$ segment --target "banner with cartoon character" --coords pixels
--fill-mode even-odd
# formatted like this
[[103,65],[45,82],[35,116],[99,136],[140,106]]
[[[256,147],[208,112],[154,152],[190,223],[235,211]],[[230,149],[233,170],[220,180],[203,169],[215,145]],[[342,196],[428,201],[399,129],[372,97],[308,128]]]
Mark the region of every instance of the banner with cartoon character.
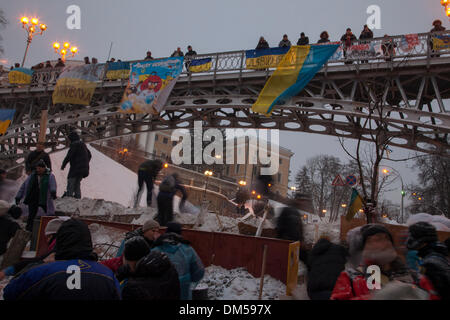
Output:
[[131,64],[131,68],[129,82],[124,94],[121,105],[120,112],[125,113],[145,113],[158,114],[162,111],[169,96],[178,78],[182,71],[184,57],[173,57],[164,59],[148,61],[143,61]]

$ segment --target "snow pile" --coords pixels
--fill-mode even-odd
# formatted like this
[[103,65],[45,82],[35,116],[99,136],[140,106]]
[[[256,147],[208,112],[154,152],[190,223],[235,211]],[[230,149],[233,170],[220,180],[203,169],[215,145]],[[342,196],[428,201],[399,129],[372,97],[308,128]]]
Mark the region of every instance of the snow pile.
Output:
[[119,229],[110,227],[106,227],[99,224],[94,223],[89,225],[89,229],[91,232],[92,241],[94,250],[98,255],[100,260],[103,260],[115,257],[119,247],[121,243],[125,236],[126,231]]
[[336,222],[330,223],[324,220],[314,223],[303,224],[304,240],[306,243],[311,244],[315,243],[321,236],[325,236],[329,237],[330,241],[336,243],[340,243],[340,218]]
[[450,219],[446,218],[445,216],[441,216],[431,215],[427,213],[418,213],[409,217],[406,223],[406,225],[410,226],[418,222],[427,222],[429,223],[435,227],[437,231],[441,231],[450,232]]
[[[208,286],[208,296],[209,300],[257,300],[259,295],[260,278],[255,278],[244,268],[239,268],[228,270],[219,266],[212,265],[205,269],[205,277],[198,283]],[[265,274],[264,281],[262,300],[273,300],[277,299],[282,295],[286,295],[286,286],[281,282]]]

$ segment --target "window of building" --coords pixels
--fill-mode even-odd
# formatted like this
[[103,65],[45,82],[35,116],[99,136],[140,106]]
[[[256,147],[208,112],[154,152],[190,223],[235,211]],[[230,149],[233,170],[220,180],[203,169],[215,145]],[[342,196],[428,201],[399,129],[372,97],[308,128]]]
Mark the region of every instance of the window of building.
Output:
[[228,176],[230,172],[230,166],[227,166],[226,169],[226,175]]
[[163,138],[163,143],[166,144],[168,143],[168,138],[166,137]]
[[280,184],[281,180],[281,173],[278,173],[278,181]]

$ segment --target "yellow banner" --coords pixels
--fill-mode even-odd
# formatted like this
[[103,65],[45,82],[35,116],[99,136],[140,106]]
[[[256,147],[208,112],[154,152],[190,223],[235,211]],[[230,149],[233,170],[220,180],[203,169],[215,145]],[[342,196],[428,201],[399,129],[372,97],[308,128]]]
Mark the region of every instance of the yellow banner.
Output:
[[298,282],[299,257],[300,243],[299,241],[289,244],[289,249],[287,277],[286,286],[286,295],[290,297],[297,286]]
[[257,69],[276,68],[285,55],[285,54],[281,55],[266,55],[255,58],[247,58],[246,61],[246,69]]
[[89,105],[97,84],[93,82],[87,80],[70,78],[63,78],[58,80],[52,97],[53,99],[53,104],[60,103],[67,103],[74,104]]
[[10,84],[30,84],[31,82],[32,76],[23,72],[13,70],[8,73],[8,79]]
[[0,134],[5,134],[11,122],[11,120],[8,120],[4,121],[0,121]]
[[130,70],[126,70],[125,69],[121,70],[108,70],[106,74],[106,78],[110,80],[124,79],[128,79],[130,74]]

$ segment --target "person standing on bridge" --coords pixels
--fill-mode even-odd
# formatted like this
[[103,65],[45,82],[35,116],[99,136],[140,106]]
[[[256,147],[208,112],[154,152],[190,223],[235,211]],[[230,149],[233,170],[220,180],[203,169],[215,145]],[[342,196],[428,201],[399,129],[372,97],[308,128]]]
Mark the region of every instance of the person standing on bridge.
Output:
[[63,196],[75,197],[77,199],[81,199],[81,189],[80,184],[82,179],[88,177],[89,173],[89,163],[92,157],[91,153],[85,144],[80,139],[79,135],[74,131],[69,134],[68,138],[71,142],[69,150],[61,166],[61,170],[64,170],[67,164],[70,162],[70,169],[68,175],[67,190]]
[[176,47],[178,48],[172,53],[171,57],[183,57],[184,55],[184,53],[182,52],[180,47]]
[[153,186],[157,176],[161,170],[163,166],[162,162],[157,159],[155,160],[148,160],[144,162],[139,166],[138,171],[138,189],[134,205],[134,208],[138,207],[141,193],[142,193],[144,181],[147,189],[147,206],[150,207],[152,203]]
[[330,42],[328,33],[327,31],[323,31],[320,35],[320,38],[317,43],[319,44],[322,43],[326,43]]
[[300,37],[297,42],[297,45],[308,45],[309,43],[309,37],[306,37],[304,32],[301,32]]
[[288,38],[287,34],[284,34],[282,39],[279,43],[278,47],[291,47],[291,43]]
[[50,171],[52,170],[50,157],[49,156],[44,150],[44,143],[39,141],[36,145],[36,150],[32,151],[27,157],[25,163],[25,168],[26,172],[28,175],[32,173],[35,169],[37,164],[41,159],[45,162],[46,166]]
[[178,189],[182,194],[182,198],[180,204],[180,208],[183,208],[185,202],[187,198],[187,194],[185,188],[180,184],[178,176],[175,172],[171,175],[169,175],[159,184],[159,192],[157,197],[158,213],[155,219],[162,226],[166,226],[168,222],[173,221],[173,199]]
[[[347,28],[346,32],[341,38],[341,40],[343,44],[343,50],[344,56],[346,59],[347,55],[347,49],[351,47],[354,41],[357,41],[357,39],[355,35],[352,32],[351,28]],[[351,64],[354,62],[350,61],[346,61],[345,64]]]
[[188,48],[188,50],[185,55],[185,66],[187,71],[189,72],[189,67],[191,62],[197,54],[197,52],[193,50],[191,45],[188,45],[187,50]]
[[46,215],[54,215],[55,210],[53,202],[56,197],[57,186],[55,177],[46,166],[45,162],[41,159],[37,164],[35,170],[25,181],[20,188],[15,198],[16,205],[18,205],[23,197],[24,199],[24,204],[28,205],[28,215],[26,227],[26,231],[32,231],[33,223],[40,207],[44,211]]
[[[439,32],[445,31],[446,29],[446,28],[442,26],[442,21],[438,19],[434,21],[433,22],[433,27],[430,31],[430,33]],[[434,52],[433,43],[432,39],[430,42],[430,44],[432,52]],[[432,57],[438,57],[441,55],[432,55]]]
[[144,59],[145,60],[154,60],[154,59],[151,54],[151,51],[147,51],[146,56]]
[[265,37],[261,36],[258,43],[256,47],[256,50],[263,49],[267,49],[269,48],[269,44],[268,43],[264,38]]

